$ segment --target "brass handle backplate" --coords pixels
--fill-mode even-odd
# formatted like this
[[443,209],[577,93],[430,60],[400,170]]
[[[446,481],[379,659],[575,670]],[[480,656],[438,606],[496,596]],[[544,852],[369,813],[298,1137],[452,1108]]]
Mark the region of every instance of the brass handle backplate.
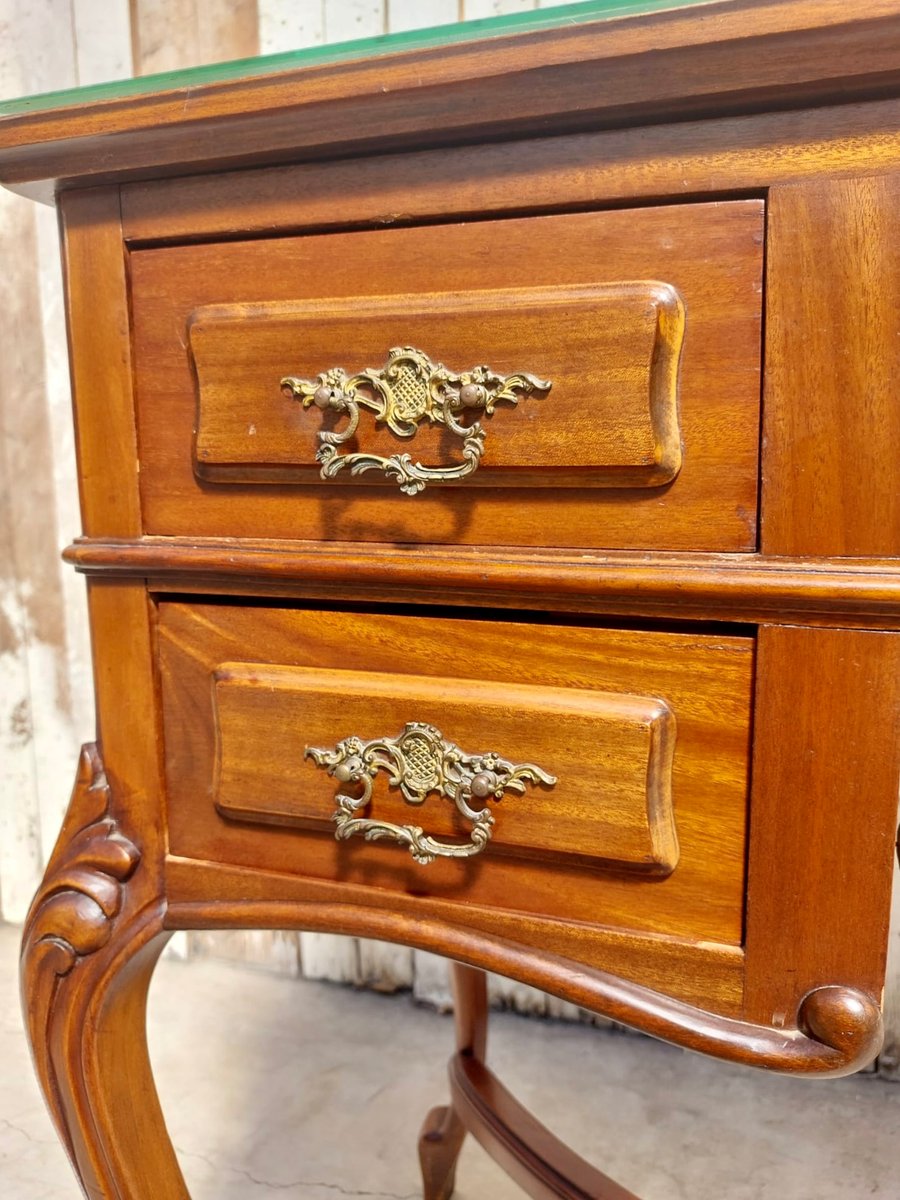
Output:
[[[317,456],[322,479],[332,479],[345,468],[354,476],[374,469],[397,481],[403,492],[414,496],[430,482],[446,482],[461,479],[475,472],[484,453],[485,429],[478,420],[467,426],[460,420],[468,410],[481,410],[490,415],[499,402],[517,403],[520,398],[536,392],[548,393],[551,383],[524,372],[503,376],[482,365],[456,375],[415,347],[392,348],[383,369],[368,368],[349,377],[342,367],[331,368],[310,381],[287,375],[281,381],[282,393],[304,404],[347,415],[349,424],[340,432],[320,430]],[[421,421],[443,425],[462,439],[462,463],[446,466],[424,466],[407,453],[385,457],[368,453],[341,454],[337,447],[352,438],[358,426],[360,406],[369,409],[397,435],[406,439],[414,436]]]
[[[333,816],[338,841],[359,833],[367,841],[390,839],[406,846],[417,863],[428,864],[437,857],[468,858],[482,851],[490,839],[495,819],[485,803],[491,798],[499,800],[506,791],[524,794],[527,783],[554,786],[556,778],[531,763],[514,764],[493,752],[467,754],[453,743],[445,740],[439,730],[430,724],[409,722],[399,736],[365,740],[351,735],[330,748],[306,748],[305,754],[342,784],[358,785],[362,790],[356,797],[339,791]],[[462,843],[444,842],[425,834],[420,826],[396,824],[358,816],[372,798],[373,781],[379,770],[387,772],[389,785],[399,788],[406,802],[420,806],[432,791],[452,800],[460,814],[473,823],[469,842]]]

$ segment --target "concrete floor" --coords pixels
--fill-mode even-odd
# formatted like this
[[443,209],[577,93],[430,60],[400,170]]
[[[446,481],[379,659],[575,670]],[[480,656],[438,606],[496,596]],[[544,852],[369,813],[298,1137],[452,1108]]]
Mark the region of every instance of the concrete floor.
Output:
[[[345,1196],[408,1200],[420,1195],[415,1150],[417,1130],[427,1109],[445,1098],[443,1064],[452,1046],[452,1020],[413,1005],[407,996],[384,996],[257,974],[212,961],[160,964],[151,1001],[150,1028],[159,1091],[193,1200],[259,1200],[277,1195],[294,1200],[332,1200]],[[628,1038],[583,1027],[501,1014],[492,1017],[491,1061],[505,1082],[560,1135],[646,1200],[852,1200],[898,1197],[897,1138],[900,1131],[900,1086],[865,1077],[811,1084],[730,1068],[645,1039]],[[18,1014],[15,973],[17,931],[0,926],[0,1195],[6,1200],[75,1200],[78,1192],[33,1081]],[[462,1154],[457,1200],[512,1200],[522,1194],[469,1138]]]

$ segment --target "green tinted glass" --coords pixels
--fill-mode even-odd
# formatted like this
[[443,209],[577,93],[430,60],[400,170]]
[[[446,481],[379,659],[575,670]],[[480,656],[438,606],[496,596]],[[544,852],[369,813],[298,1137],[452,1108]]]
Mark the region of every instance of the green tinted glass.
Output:
[[446,46],[507,34],[569,26],[591,21],[649,13],[714,2],[710,0],[589,0],[562,6],[387,35],[330,45],[319,45],[298,51],[210,65],[37,95],[0,104],[0,117],[144,94],[177,90],[200,85],[386,54]]

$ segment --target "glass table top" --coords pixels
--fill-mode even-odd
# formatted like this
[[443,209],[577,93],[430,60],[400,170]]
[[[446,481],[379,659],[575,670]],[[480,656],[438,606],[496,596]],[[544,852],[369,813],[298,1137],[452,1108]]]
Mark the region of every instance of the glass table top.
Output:
[[587,0],[566,5],[333,44],[318,45],[297,51],[209,65],[41,94],[0,103],[0,118],[159,92],[164,92],[292,70],[414,50],[432,49],[512,34],[569,27],[600,20],[654,13],[715,3],[719,0]]

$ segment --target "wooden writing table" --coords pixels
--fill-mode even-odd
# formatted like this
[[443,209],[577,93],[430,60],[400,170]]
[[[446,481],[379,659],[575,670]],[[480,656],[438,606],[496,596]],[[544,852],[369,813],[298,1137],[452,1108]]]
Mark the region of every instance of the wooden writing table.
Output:
[[728,0],[614,17],[599,6],[536,29],[516,22],[343,53],[327,51],[6,106],[0,114],[0,181],[60,206],[85,534],[65,554],[88,577],[97,693],[98,743],[84,750],[68,817],[25,929],[22,984],[38,1075],[85,1192],[93,1198],[185,1200],[187,1193],[162,1121],[146,1054],[143,1005],[156,958],[173,929],[304,928],[393,940],[456,959],[458,1050],[451,1063],[452,1106],[430,1114],[420,1142],[427,1198],[449,1196],[460,1142],[469,1128],[534,1196],[622,1198],[628,1193],[568,1152],[521,1110],[485,1067],[485,968],[501,972],[684,1047],[777,1071],[836,1076],[863,1066],[878,1052],[900,753],[900,402],[900,12],[886,0]]

